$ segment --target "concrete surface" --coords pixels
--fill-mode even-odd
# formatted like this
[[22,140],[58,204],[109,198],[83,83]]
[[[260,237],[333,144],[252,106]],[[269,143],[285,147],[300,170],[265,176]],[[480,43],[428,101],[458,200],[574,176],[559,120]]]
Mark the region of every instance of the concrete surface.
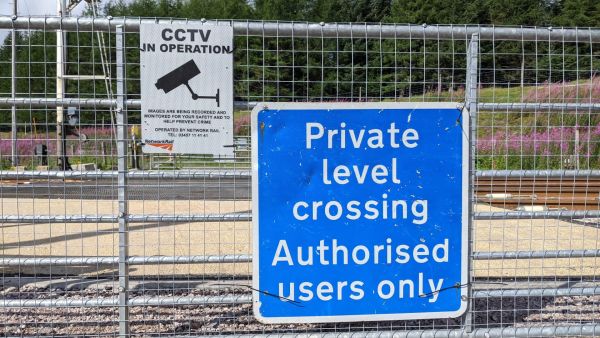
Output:
[[[130,256],[168,255],[201,255],[252,254],[252,231],[251,222],[164,222],[130,224]],[[51,256],[66,257],[97,256],[118,256],[118,241],[117,224],[74,223],[40,223],[36,224],[3,224],[0,228],[1,240],[0,253],[5,256],[36,257]],[[474,251],[555,250],[599,249],[600,233],[598,220],[574,223],[552,219],[542,220],[498,220],[476,221],[473,232]],[[600,273],[598,258],[564,258],[560,259],[480,260],[473,262],[474,277],[486,278],[498,277],[563,276],[594,276]],[[108,200],[72,200],[19,198],[2,198],[0,206],[0,212],[4,215],[82,215],[113,215],[117,213],[117,202]],[[163,215],[210,214],[234,212],[247,212],[251,210],[251,201],[233,201],[201,200],[197,201],[130,201],[130,214],[159,214]],[[181,277],[208,275],[214,276],[251,274],[251,263],[212,263],[182,265],[168,264],[131,267],[131,275],[136,276],[147,275],[165,277],[173,275]],[[3,273],[39,274],[96,276],[98,267],[51,267],[38,266],[17,268],[8,267],[3,269]],[[116,267],[101,267],[100,275],[117,276]],[[503,210],[485,205],[478,205],[476,211],[498,211]]]

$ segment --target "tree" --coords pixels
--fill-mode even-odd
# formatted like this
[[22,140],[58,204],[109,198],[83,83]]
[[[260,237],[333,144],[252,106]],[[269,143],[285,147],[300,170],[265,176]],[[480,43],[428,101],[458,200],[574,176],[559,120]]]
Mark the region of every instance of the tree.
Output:
[[180,17],[216,19],[253,19],[253,10],[245,0],[191,0],[184,3],[179,11]]
[[394,0],[391,5],[390,17],[386,21],[392,22],[416,24],[484,24],[489,23],[489,19],[488,4],[486,0],[457,0],[453,1],[439,0]]
[[556,25],[572,27],[580,26],[581,27],[596,27],[600,22],[600,2],[596,0],[563,0],[558,3],[559,10],[559,14],[554,17],[553,21]]
[[256,17],[265,20],[284,20],[305,21],[309,20],[308,14],[309,14],[312,0],[297,0],[293,1],[285,0],[256,0],[255,3],[256,12]]
[[545,0],[487,0],[487,5],[491,24],[500,25],[544,26],[550,25],[555,5],[553,1]]

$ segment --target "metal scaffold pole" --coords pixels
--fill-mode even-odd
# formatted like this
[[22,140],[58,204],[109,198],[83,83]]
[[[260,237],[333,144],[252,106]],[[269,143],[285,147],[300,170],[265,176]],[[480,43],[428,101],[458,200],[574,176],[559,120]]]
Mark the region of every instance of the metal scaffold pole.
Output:
[[118,197],[118,206],[119,212],[118,216],[119,234],[119,261],[118,265],[119,277],[119,291],[118,295],[119,303],[119,336],[124,337],[128,337],[130,332],[128,299],[129,297],[129,265],[128,261],[129,253],[128,205],[127,195],[127,108],[125,105],[125,81],[124,58],[125,49],[124,44],[124,31],[122,26],[116,26],[116,43],[117,107],[116,111],[117,125]]
[[[63,99],[65,87],[64,82],[65,46],[65,33],[60,27],[57,31],[56,56],[56,96],[57,100]],[[60,170],[65,170],[69,169],[66,160],[65,147],[64,122],[64,108],[60,105],[56,107],[56,115],[57,157],[57,163]],[[65,16],[66,8],[66,4],[65,0],[57,0],[57,13],[61,18]]]
[[[13,104],[11,111],[11,162],[14,167],[18,165],[17,142],[17,124],[16,109],[16,105]],[[11,98],[14,99],[16,98],[16,36],[16,30],[12,28],[11,35],[11,61],[12,59],[11,68]],[[17,17],[17,0],[13,0],[13,18],[16,19]]]

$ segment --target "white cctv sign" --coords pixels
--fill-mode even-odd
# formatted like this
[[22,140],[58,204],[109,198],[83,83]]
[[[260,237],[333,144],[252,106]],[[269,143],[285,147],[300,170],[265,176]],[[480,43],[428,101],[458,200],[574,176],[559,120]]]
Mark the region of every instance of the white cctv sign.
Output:
[[141,116],[143,151],[147,153],[168,153],[211,154],[217,156],[233,156],[233,30],[231,26],[194,25],[174,24],[167,25],[157,24],[141,24],[140,29],[140,56]]

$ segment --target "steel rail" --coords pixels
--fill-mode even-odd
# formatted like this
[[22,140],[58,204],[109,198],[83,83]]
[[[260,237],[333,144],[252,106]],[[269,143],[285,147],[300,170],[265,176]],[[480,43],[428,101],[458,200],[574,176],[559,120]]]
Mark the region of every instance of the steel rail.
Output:
[[[4,257],[0,258],[0,266],[6,267],[11,266],[48,266],[52,265],[59,266],[114,265],[118,264],[118,257],[98,256],[88,256],[84,257],[28,257],[24,258],[18,257]],[[127,261],[129,265],[175,264],[191,264],[214,263],[240,263],[252,261],[252,255],[236,254],[238,255],[206,255],[184,256],[134,256],[128,257]]]
[[[250,304],[252,301],[252,294],[228,294],[217,296],[177,296],[149,297],[145,296],[132,298],[128,301],[127,306],[190,305],[233,304]],[[476,299],[503,298],[524,297],[551,297],[574,296],[590,296],[600,294],[600,287],[590,287],[586,288],[555,288],[521,289],[477,290],[473,291],[472,297]],[[104,306],[118,306],[118,299],[115,297],[108,298],[40,299],[0,299],[0,307],[81,307]]]
[[236,36],[265,36],[290,37],[294,36],[344,38],[398,38],[442,40],[451,39],[468,39],[474,34],[478,34],[480,39],[485,40],[551,41],[564,42],[572,41],[587,42],[600,42],[600,30],[593,28],[584,29],[541,27],[506,27],[467,25],[427,25],[348,23],[275,22],[218,20],[196,20],[153,18],[112,17],[59,17],[55,16],[39,17],[22,17],[5,15],[0,17],[0,29],[11,29],[32,30],[41,29],[50,30],[61,29],[65,31],[105,31],[114,32],[117,26],[122,26],[126,32],[139,32],[140,24],[188,24],[223,25],[232,26]]
[[[60,106],[76,106],[82,108],[104,108],[108,109],[117,107],[117,99],[85,98],[58,98],[24,97],[13,98],[9,97],[0,97],[0,106],[19,106],[35,108],[54,108]],[[251,110],[258,102],[234,101],[234,108],[241,109]],[[141,109],[141,99],[128,99],[124,101],[128,109]],[[108,115],[111,112],[107,111]]]
[[[118,262],[118,257],[99,256],[81,256],[79,257],[4,257],[0,258],[0,266],[8,267],[11,266],[67,266],[116,265]],[[175,264],[194,264],[217,263],[245,263],[252,262],[252,255],[244,254],[239,254],[235,255],[206,255],[184,256],[134,256],[127,259],[129,265]],[[596,249],[588,250],[560,250],[526,251],[484,252],[475,252],[471,258],[475,260],[527,259],[576,258],[589,258],[600,257],[600,250]]]
[[[117,99],[81,98],[63,98],[59,99],[53,98],[42,98],[38,97],[22,98],[0,97],[0,106],[22,106],[36,108],[44,107],[51,108],[59,106],[74,106],[86,108],[113,108],[117,106]],[[553,111],[557,112],[570,111],[600,111],[600,104],[578,103],[477,103],[478,109],[482,111],[513,111],[517,112],[530,111]],[[234,108],[241,110],[249,110],[255,107],[260,102],[234,101]],[[124,102],[129,109],[137,109],[141,108],[141,99],[128,99]]]
[[[565,211],[559,211],[534,211],[536,212],[522,211],[490,212],[476,212],[472,215],[475,220],[538,219],[565,219],[600,218],[600,210],[587,210]],[[252,220],[251,213],[241,212],[243,213],[209,214],[169,215],[127,215],[127,221],[133,223],[156,222],[225,222],[248,221]],[[6,223],[17,223],[21,222],[26,223],[114,223],[118,221],[118,217],[113,215],[0,215],[0,221]]]
[[[240,178],[247,178],[251,177],[251,173],[250,169],[192,169],[188,170],[158,171],[159,170],[147,171],[131,170],[127,172],[127,178],[162,179],[211,179]],[[113,178],[117,177],[118,171],[103,171],[99,170],[91,171],[20,171],[0,170],[0,179],[27,179],[42,178],[46,179],[53,178],[70,178],[93,179]]]
[[600,335],[600,324],[574,324],[570,325],[542,326],[506,327],[491,327],[475,328],[470,331],[462,329],[439,329],[395,331],[353,331],[321,332],[281,333],[245,334],[229,335],[220,335],[212,337],[243,338],[273,338],[277,337],[284,338],[345,338],[349,337],[356,338],[463,338],[518,337],[546,337],[569,336],[573,337],[588,336],[596,336]]
[[[126,215],[127,221],[133,223],[156,222],[224,222],[251,221],[251,213],[228,213],[226,214],[207,214],[185,215]],[[118,216],[114,215],[0,215],[0,222],[7,223],[118,223]]]
[[[202,179],[251,178],[251,171],[249,167],[248,169],[197,169],[164,171],[152,170],[148,171],[130,170],[127,174],[128,178],[146,178],[150,179],[154,178],[177,179]],[[477,170],[474,175],[478,178],[486,178],[490,177],[499,178],[572,178],[577,179],[600,178],[600,170]],[[0,179],[57,178],[71,178],[92,179],[113,178],[117,177],[117,171],[103,171],[99,170],[91,171],[26,171],[0,170]]]
[[568,220],[573,219],[592,218],[596,218],[600,217],[600,210],[577,210],[573,211],[553,210],[551,211],[509,211],[503,212],[475,212],[473,216],[475,220],[504,220],[511,219],[515,220],[520,219],[564,219]]
[[480,110],[489,111],[489,110],[496,111],[500,110],[511,111],[560,111],[558,112],[567,111],[600,111],[600,104],[572,103],[479,103],[478,107]]
[[[224,304],[246,304],[251,302],[251,295],[242,295],[201,296],[183,296],[147,297],[140,297],[130,298],[127,303],[127,306],[150,306],[173,305],[201,305]],[[114,307],[120,305],[117,297],[110,298],[103,298],[43,299],[0,299],[0,307],[8,308],[43,307]]]
[[491,260],[514,259],[539,259],[562,258],[587,258],[600,257],[600,250],[596,249],[586,249],[582,250],[551,250],[529,251],[509,251],[487,252],[475,252],[471,258],[475,260]]
[[577,178],[581,179],[596,178],[600,178],[600,170],[476,170],[476,177],[481,178],[492,177],[505,178]]

